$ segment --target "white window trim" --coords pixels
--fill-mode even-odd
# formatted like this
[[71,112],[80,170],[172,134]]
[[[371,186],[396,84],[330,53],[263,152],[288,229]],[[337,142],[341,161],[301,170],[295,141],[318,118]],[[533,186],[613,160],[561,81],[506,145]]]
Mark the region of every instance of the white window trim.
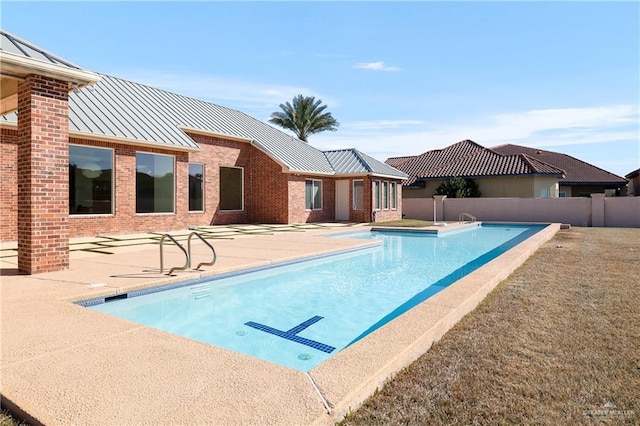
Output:
[[[352,180],[352,210],[356,211],[360,211],[364,210],[364,180],[362,179]],[[359,209],[358,207],[357,209],[356,202],[356,195],[355,186],[356,182],[358,182],[362,183],[362,204]]]
[[[318,179],[305,179],[305,211],[319,211],[323,210],[324,199],[324,194],[323,181]],[[306,181],[310,181],[314,183],[319,182],[320,184],[320,207],[313,206],[311,209],[307,208],[306,203]],[[313,203],[313,196],[312,198],[312,205]]]
[[[382,210],[382,182],[379,180],[375,180],[374,179],[372,188],[373,192],[373,210],[378,211]],[[379,190],[377,195],[376,192],[376,186],[377,186]]]
[[[382,186],[381,196],[382,200],[382,210],[389,210],[390,206],[390,186],[388,181],[383,181]],[[385,187],[386,189],[386,195],[385,192]]]
[[[389,194],[390,198],[390,209],[393,210],[397,210],[398,206],[397,197],[398,199],[397,186],[397,182],[390,182],[390,190]],[[392,191],[391,188],[396,188]]]

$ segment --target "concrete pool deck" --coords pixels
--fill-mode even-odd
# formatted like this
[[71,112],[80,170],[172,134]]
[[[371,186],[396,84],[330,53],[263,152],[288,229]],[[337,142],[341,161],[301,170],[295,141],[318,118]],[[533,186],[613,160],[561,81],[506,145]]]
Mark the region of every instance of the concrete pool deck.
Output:
[[[3,244],[1,252],[1,341],[2,359],[1,382],[2,406],[17,407],[33,422],[50,425],[69,424],[332,424],[354,409],[396,372],[417,358],[519,266],[541,245],[553,237],[561,225],[553,224],[517,246],[366,337],[338,353],[306,374],[248,356],[194,341],[84,308],[71,302],[123,293],[142,288],[370,245],[370,240],[324,238],[323,234],[369,229],[359,225],[328,224],[324,225],[207,227],[200,230],[216,248],[218,260],[214,266],[203,267],[203,271],[177,271],[172,278],[159,273],[158,234],[72,239],[69,270],[30,276],[16,274],[12,245]],[[165,266],[173,266],[185,263],[175,245],[165,244]],[[203,244],[194,239],[194,265],[211,257]],[[190,231],[171,232],[184,240]],[[447,229],[455,229],[461,225],[451,224]]]

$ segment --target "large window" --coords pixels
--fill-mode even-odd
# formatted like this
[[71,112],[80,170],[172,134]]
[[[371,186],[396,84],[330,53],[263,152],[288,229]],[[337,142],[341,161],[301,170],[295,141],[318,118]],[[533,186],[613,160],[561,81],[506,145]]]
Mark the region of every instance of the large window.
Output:
[[309,210],[322,210],[322,180],[313,180],[309,179],[305,181],[305,208]]
[[203,200],[204,172],[204,165],[197,163],[189,163],[189,211],[204,211]]
[[353,210],[363,210],[364,206],[364,180],[353,180]]
[[109,149],[75,145],[69,145],[69,211],[70,215],[85,214],[111,214],[113,202],[112,198],[113,176],[113,151]]
[[170,213],[174,212],[174,156],[145,153],[136,153],[136,213]]
[[381,208],[381,182],[379,181],[374,181],[374,209],[376,210],[380,210]]
[[225,167],[220,167],[220,210],[233,211],[238,211],[243,210],[243,168]]

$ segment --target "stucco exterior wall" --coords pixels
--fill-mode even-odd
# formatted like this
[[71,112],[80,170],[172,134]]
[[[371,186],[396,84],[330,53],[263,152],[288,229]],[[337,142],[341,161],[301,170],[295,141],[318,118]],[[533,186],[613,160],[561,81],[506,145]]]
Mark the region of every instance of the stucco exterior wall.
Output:
[[[577,226],[634,227],[640,227],[640,197],[606,197],[602,194],[594,194],[594,197],[554,198],[477,198],[451,199],[447,198],[443,201],[444,219],[439,215],[436,220],[458,221],[460,213],[469,213],[475,216],[480,221],[539,222],[551,223],[549,222],[566,223]],[[403,212],[406,218],[432,221],[434,199],[404,199]]]
[[[514,176],[496,177],[474,178],[482,197],[507,197],[530,198],[540,197],[542,188],[548,189],[549,197],[557,197],[558,193],[557,178],[553,177]],[[424,188],[405,188],[403,194],[404,199],[415,198],[430,198],[436,194],[437,187],[445,181],[443,180],[429,180],[424,182]]]
[[620,227],[640,227],[640,197],[604,197],[604,220],[605,226]]

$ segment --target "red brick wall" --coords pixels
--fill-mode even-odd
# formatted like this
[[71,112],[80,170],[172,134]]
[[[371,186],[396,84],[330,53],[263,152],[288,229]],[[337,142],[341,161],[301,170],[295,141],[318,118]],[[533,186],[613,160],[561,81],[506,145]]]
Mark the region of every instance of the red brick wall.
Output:
[[[206,136],[190,134],[200,147],[202,151],[185,153],[166,150],[73,138],[69,143],[113,149],[114,163],[114,215],[68,215],[70,237],[126,233],[170,231],[195,226],[240,223],[297,223],[331,221],[335,220],[335,180],[330,177],[323,177],[287,174],[282,172],[282,167],[261,151],[247,143]],[[148,152],[175,156],[175,200],[176,212],[163,214],[136,214],[136,163],[135,158],[136,152]],[[2,241],[16,240],[17,206],[14,195],[17,191],[16,158],[16,143],[17,132],[3,128],[2,133],[2,215]],[[219,211],[219,170],[221,166],[228,167],[242,167],[244,171],[244,210],[236,212]],[[188,166],[189,162],[205,164],[204,212],[188,212]],[[305,179],[319,179],[323,181],[323,210],[311,211],[305,210]],[[364,181],[364,210],[350,211],[350,220],[356,222],[371,222],[372,202],[372,178],[362,177]],[[377,221],[401,218],[401,188],[398,184],[398,210],[381,211],[377,213]],[[65,196],[65,208],[68,213],[68,192]],[[352,199],[352,187],[350,183],[350,199]]]
[[17,222],[18,218],[17,203],[18,190],[17,181],[17,161],[18,137],[17,130],[2,128],[0,132],[1,143],[0,144],[1,153],[0,160],[0,241],[17,241]]
[[18,195],[17,199],[18,213],[18,269],[29,274],[66,269],[69,263],[68,190],[68,83],[43,76],[30,75],[18,84],[18,128],[17,179]]
[[[313,176],[297,175],[290,176],[288,185],[289,189],[288,193],[289,203],[288,223],[326,222],[335,221],[335,180],[332,178]],[[323,196],[321,210],[305,210],[305,179],[321,180]]]
[[[250,176],[252,156],[255,149],[247,143],[191,134],[190,135],[200,147],[202,151],[189,153],[189,162],[203,163],[205,168],[205,201],[205,213],[188,213],[188,187],[186,191],[186,197],[184,201],[184,212],[190,220],[189,224],[202,225],[213,225],[239,223],[250,223],[248,200],[250,192]],[[244,191],[244,211],[222,211],[218,210],[220,194],[220,167],[243,167]],[[183,178],[187,180],[188,170],[185,170]]]
[[288,223],[289,197],[288,181],[292,175],[282,173],[282,167],[261,151],[257,149],[253,149],[248,196],[249,209],[252,213],[251,218],[251,222],[256,223],[277,223],[281,224]]
[[[378,222],[402,219],[402,190],[400,181],[395,181],[397,184],[397,209],[391,209],[391,203],[388,209],[382,209],[375,210],[375,221]],[[374,177],[373,178],[367,177],[368,183],[365,181],[365,200],[369,195],[370,199],[369,203],[370,211],[374,211],[374,196],[375,198],[373,182],[377,180],[382,181],[394,182],[394,180]],[[373,216],[370,220],[373,221]],[[365,204],[366,206],[366,199]]]
[[[114,194],[115,210],[114,215],[102,215],[70,216],[72,236],[81,236],[141,232],[159,232],[184,229],[190,226],[205,226],[215,224],[248,223],[249,219],[246,202],[252,152],[253,148],[245,143],[192,135],[201,147],[201,151],[188,153],[159,149],[154,149],[78,139],[72,138],[71,143],[114,149],[115,175],[115,190]],[[144,152],[175,156],[175,213],[136,214],[136,152]],[[219,170],[221,166],[228,167],[244,167],[245,207],[244,211],[234,212],[219,211]],[[204,212],[189,212],[188,193],[188,162],[204,164]]]

